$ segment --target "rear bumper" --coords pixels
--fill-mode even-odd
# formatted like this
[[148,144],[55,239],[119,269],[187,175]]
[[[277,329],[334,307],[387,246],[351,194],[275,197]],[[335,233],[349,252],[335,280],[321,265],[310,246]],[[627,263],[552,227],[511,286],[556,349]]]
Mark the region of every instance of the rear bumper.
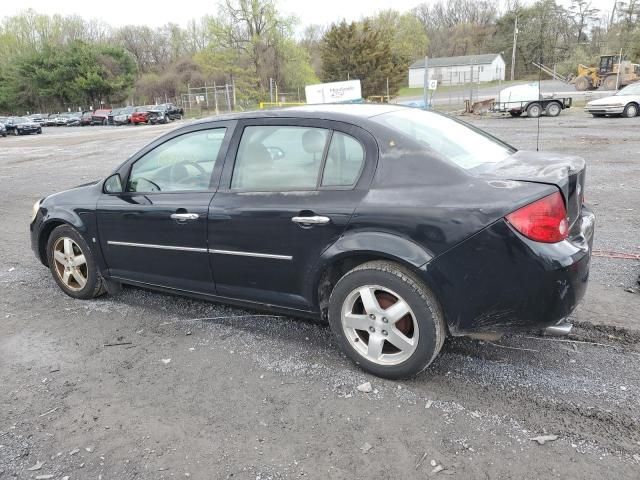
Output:
[[440,300],[450,332],[454,335],[482,332],[502,332],[540,329],[556,324],[568,316],[583,298],[587,287],[595,220],[595,215],[586,206],[573,226],[568,240],[554,244],[545,244],[532,241],[521,235],[502,219],[423,267],[423,277]]

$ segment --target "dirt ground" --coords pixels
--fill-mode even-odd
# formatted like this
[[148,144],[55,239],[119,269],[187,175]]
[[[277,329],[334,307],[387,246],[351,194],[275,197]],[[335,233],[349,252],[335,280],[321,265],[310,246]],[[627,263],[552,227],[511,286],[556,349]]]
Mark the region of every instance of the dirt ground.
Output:
[[[0,479],[244,479],[259,480],[289,478],[336,479],[411,479],[415,478],[490,479],[563,479],[640,478],[640,297],[637,283],[640,261],[594,256],[588,295],[571,319],[579,325],[570,340],[519,334],[492,343],[461,338],[448,340],[434,364],[412,381],[393,382],[366,375],[338,352],[327,325],[289,317],[273,317],[220,305],[131,288],[93,301],[73,301],[57,288],[48,271],[34,257],[29,247],[28,226],[32,203],[44,195],[101,177],[154,137],[173,126],[148,127],[47,128],[41,136],[0,138]],[[588,159],[587,199],[597,212],[595,250],[640,253],[640,119],[593,119],[574,109],[554,119],[541,118],[541,148],[581,154]],[[536,119],[472,118],[468,120],[522,149],[536,148]],[[531,438],[556,434],[558,438],[541,445]],[[374,391],[365,394],[355,388],[368,380]]]

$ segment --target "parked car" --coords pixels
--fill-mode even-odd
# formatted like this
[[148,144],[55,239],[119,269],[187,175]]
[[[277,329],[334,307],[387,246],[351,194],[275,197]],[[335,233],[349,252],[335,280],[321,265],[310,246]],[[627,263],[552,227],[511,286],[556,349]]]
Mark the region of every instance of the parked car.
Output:
[[80,118],[80,125],[83,126],[92,125],[93,121],[93,111],[87,111],[83,112]]
[[568,330],[564,320],[582,299],[587,285],[595,216],[584,203],[585,161],[579,157],[554,153],[519,151],[484,132],[441,114],[388,105],[316,106],[236,114],[190,124],[159,137],[127,160],[105,179],[43,198],[34,205],[30,228],[32,248],[62,290],[73,298],[86,299],[117,290],[124,283],[249,307],[327,319],[341,348],[361,367],[377,375],[392,378],[411,376],[425,368],[436,356],[446,336],[549,328]]
[[5,137],[7,136],[7,131],[5,126],[0,117],[0,136]]
[[640,114],[640,82],[636,82],[623,88],[613,95],[588,102],[585,108],[586,112],[591,114],[595,117],[603,117],[607,115],[616,115],[628,118],[634,117]]
[[152,124],[167,124],[170,120],[167,107],[164,105],[159,105],[152,108],[148,111],[148,122]]
[[21,135],[34,133],[38,134],[42,134],[42,127],[38,124],[25,117],[10,117],[5,125],[8,133],[12,133],[15,135]]
[[67,121],[66,126],[80,126],[81,124],[82,113],[80,112],[72,112],[67,115],[66,114]]
[[93,112],[92,119],[92,125],[107,125],[108,120],[108,116],[111,111],[111,109],[98,109]]
[[38,114],[33,114],[28,117],[30,120],[41,125],[42,125],[45,123],[46,117],[45,115],[37,113]]
[[184,110],[180,107],[178,107],[170,103],[166,103],[161,106],[164,106],[167,112],[167,114],[171,120],[178,120],[183,118],[184,114]]
[[149,123],[150,116],[149,111],[153,109],[156,106],[141,106],[135,108],[133,113],[131,115],[131,124],[136,125],[143,123]]
[[56,119],[58,118],[59,114],[49,114],[48,116],[44,117],[42,125],[45,126],[56,126]]
[[129,106],[117,110],[113,112],[109,117],[109,124],[118,125],[122,125],[130,123],[131,116],[135,107]]

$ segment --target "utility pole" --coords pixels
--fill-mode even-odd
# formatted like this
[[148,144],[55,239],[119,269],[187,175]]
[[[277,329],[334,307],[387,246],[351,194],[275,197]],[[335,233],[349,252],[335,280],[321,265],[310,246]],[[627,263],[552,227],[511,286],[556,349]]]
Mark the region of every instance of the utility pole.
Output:
[[428,67],[428,56],[425,56],[424,61],[424,89],[423,94],[424,106],[425,110],[428,109],[428,88],[429,84]]
[[273,103],[273,79],[271,78],[270,77],[269,82],[270,98],[270,102]]
[[386,103],[390,103],[389,88],[389,79],[387,76],[386,81],[386,95],[387,99]]
[[618,66],[616,80],[616,90],[620,89],[619,88],[620,80],[620,75],[622,64],[622,47],[620,50]]
[[511,68],[511,73],[510,78],[512,82],[514,80],[515,68],[516,50],[518,31],[518,18],[516,15],[514,28],[513,45],[512,51]]

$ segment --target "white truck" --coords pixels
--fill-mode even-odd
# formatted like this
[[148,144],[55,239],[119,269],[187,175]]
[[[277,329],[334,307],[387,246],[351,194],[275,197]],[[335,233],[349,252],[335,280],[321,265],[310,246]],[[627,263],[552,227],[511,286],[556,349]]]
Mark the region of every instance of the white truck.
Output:
[[519,117],[524,113],[531,118],[537,118],[544,114],[547,116],[554,117],[559,115],[563,109],[571,107],[572,97],[561,97],[557,98],[552,94],[543,95],[540,91],[538,83],[531,83],[529,84],[517,85],[506,88],[500,91],[497,99],[493,104],[491,111],[496,112],[507,112],[514,117]]

